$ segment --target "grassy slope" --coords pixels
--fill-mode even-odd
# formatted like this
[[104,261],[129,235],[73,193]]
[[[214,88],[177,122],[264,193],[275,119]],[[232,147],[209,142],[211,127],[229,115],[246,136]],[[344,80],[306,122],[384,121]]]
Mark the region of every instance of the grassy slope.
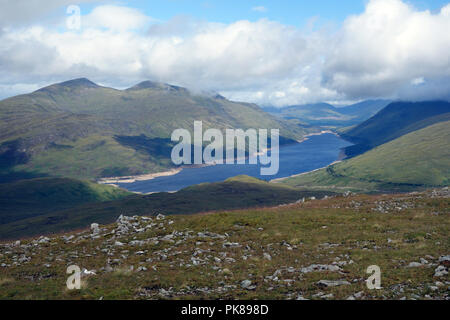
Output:
[[[242,210],[233,212],[223,211],[215,214],[168,217],[164,220],[133,220],[139,228],[154,223],[147,231],[119,236],[110,233],[117,225],[104,226],[101,237],[92,240],[89,231],[74,234],[73,240],[65,241],[60,237],[52,238],[49,243],[35,246],[32,241],[22,241],[22,246],[0,246],[0,263],[5,263],[0,276],[0,299],[106,299],[295,299],[299,296],[309,299],[331,299],[320,296],[333,294],[332,299],[346,299],[359,291],[358,299],[444,299],[448,292],[445,278],[433,278],[435,266],[407,267],[410,262],[417,262],[424,258],[430,263],[437,263],[440,256],[449,254],[450,203],[448,197],[427,194],[340,197],[275,208]],[[66,267],[72,264],[95,271],[97,275],[83,278],[81,290],[68,291],[65,286],[67,278]],[[369,265],[379,265],[381,273],[381,290],[368,290],[365,281],[370,275],[365,272]],[[318,272],[302,273],[300,269],[315,264],[327,264],[342,263],[342,272]],[[328,288],[320,288],[316,282],[323,280],[346,280],[351,284]],[[224,235],[224,239],[202,237],[199,233],[212,232]],[[15,267],[13,259],[23,255],[32,259]],[[255,286],[254,290],[244,290],[240,284],[246,278]],[[146,244],[138,246],[128,243],[135,240],[149,240]],[[238,243],[241,247],[227,248],[222,245],[226,242]],[[173,241],[161,240],[164,236],[173,234]],[[386,208],[386,214],[376,210],[380,205]],[[433,289],[437,280],[444,285]],[[124,246],[114,246],[115,241],[120,241]],[[264,253],[271,255],[271,261],[265,258]],[[146,271],[138,271],[138,267],[145,267]],[[201,262],[194,265],[192,259]],[[225,257],[235,259],[227,261]]]
[[116,200],[132,195],[132,194],[124,190],[110,186],[96,184],[88,181],[84,181],[67,178],[39,178],[29,180],[0,184],[0,223],[5,232],[8,229],[2,225],[36,216],[81,205],[86,203]]
[[93,178],[100,177],[135,175],[144,172],[154,172],[163,171],[172,166],[170,159],[160,154],[149,154],[121,144],[112,136],[107,136],[94,134],[87,137],[79,138],[75,142],[65,141],[60,143],[71,147],[61,148],[57,148],[51,147],[31,158],[29,162],[15,167],[18,170],[31,171],[53,175],[61,175],[71,177]]
[[[158,148],[154,148],[150,153],[146,145],[125,144],[121,141],[133,139],[153,144],[157,141],[166,142],[158,138],[169,139],[173,129],[184,128],[192,131],[194,120],[202,120],[205,129],[210,128],[279,128],[281,136],[291,139],[300,139],[306,131],[299,126],[280,120],[261,111],[256,105],[229,101],[221,97],[211,97],[192,94],[186,89],[163,84],[146,82],[127,90],[118,90],[98,86],[86,79],[78,79],[44,88],[30,94],[14,97],[0,101],[0,179],[15,170],[35,174],[69,176],[76,178],[96,178],[110,174],[123,175],[138,174],[161,171],[172,166],[169,153],[158,153]],[[142,134],[147,140],[139,139]]]
[[346,154],[350,156],[355,156],[382,144],[390,141],[410,132],[420,129],[437,122],[446,121],[450,119],[450,103],[442,101],[429,101],[425,102],[398,102],[392,103],[368,120],[349,130],[340,134],[346,139],[355,143],[355,145],[346,148]]
[[[85,227],[94,222],[107,223],[114,221],[119,215],[124,213],[134,215],[151,215],[158,212],[163,212],[167,214],[189,214],[214,210],[232,209],[267,206],[294,202],[304,197],[321,197],[332,194],[328,192],[304,191],[287,186],[271,184],[245,175],[229,179],[224,182],[203,184],[186,188],[176,193],[162,193],[147,195],[134,195],[121,200],[81,204],[62,209],[55,208],[37,216],[23,219],[0,225],[0,232],[1,238],[15,238],[32,235],[57,232]],[[19,214],[21,207],[14,209],[14,203],[10,202],[11,207],[5,213]]]
[[385,190],[395,191],[428,186],[444,186],[450,184],[450,121],[438,123],[410,133],[367,152],[359,156],[311,173],[287,179],[282,182],[291,186],[336,188],[362,191]]

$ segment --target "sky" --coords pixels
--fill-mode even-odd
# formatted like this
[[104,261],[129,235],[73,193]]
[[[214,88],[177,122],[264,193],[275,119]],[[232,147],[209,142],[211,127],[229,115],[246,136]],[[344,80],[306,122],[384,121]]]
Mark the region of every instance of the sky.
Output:
[[186,87],[195,92],[215,91],[230,99],[257,103],[266,106],[281,106],[319,102],[343,104],[374,98],[411,100],[450,99],[450,2],[438,0],[323,0],[271,1],[155,0],[115,1],[105,0],[0,0],[0,99],[23,93],[27,93],[52,83],[80,77],[86,77],[102,85],[124,89],[144,80],[160,81]]

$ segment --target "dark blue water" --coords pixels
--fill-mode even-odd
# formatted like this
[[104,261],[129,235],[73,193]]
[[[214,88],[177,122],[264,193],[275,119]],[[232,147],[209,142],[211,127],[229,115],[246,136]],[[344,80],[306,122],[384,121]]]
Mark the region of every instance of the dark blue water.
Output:
[[270,180],[278,178],[286,177],[320,168],[326,166],[335,161],[338,160],[341,148],[351,145],[350,143],[332,134],[324,134],[322,135],[312,136],[307,140],[301,143],[292,144],[280,147],[279,160],[279,171],[277,175],[269,176],[260,176],[260,165],[219,165],[196,168],[183,169],[180,173],[172,176],[162,177],[144,181],[138,181],[131,183],[122,183],[118,185],[130,191],[146,193],[154,192],[173,191],[177,191],[183,188],[193,185],[208,182],[216,182],[225,180],[238,175],[246,175],[251,176],[265,180]]

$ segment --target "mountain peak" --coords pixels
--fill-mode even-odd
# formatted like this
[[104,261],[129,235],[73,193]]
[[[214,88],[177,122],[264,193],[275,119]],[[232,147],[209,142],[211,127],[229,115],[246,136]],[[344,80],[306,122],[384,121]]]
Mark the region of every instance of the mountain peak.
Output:
[[58,85],[68,87],[97,87],[99,86],[95,83],[86,78],[78,78],[76,79],[75,79],[59,83]]
[[100,87],[100,86],[86,78],[77,78],[79,79],[75,79],[62,82],[49,85],[45,87],[39,89],[35,92],[56,92],[60,90],[62,89],[60,88],[78,89],[91,88],[96,88]]
[[188,93],[189,91],[185,88],[164,83],[151,81],[147,80],[139,83],[136,85],[132,87],[127,89],[128,90],[134,90],[153,89],[162,90],[174,92],[183,92]]
[[148,89],[155,88],[155,89],[159,88],[163,88],[163,83],[156,82],[148,80],[139,83],[132,87],[126,90],[131,90]]

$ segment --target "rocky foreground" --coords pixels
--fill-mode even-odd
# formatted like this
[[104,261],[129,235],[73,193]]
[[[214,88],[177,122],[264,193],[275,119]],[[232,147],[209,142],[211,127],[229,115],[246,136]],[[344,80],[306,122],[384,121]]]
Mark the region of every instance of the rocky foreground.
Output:
[[[20,240],[0,245],[0,299],[352,299],[449,299],[450,282],[448,271],[450,264],[450,193],[448,188],[424,192],[395,195],[349,195],[318,200],[310,199],[279,207],[187,216],[166,216],[159,214],[149,217],[130,217],[121,215],[114,224],[103,226],[92,224],[90,230],[27,240]],[[67,267],[76,264],[81,270],[81,289],[69,290],[66,285]],[[378,265],[381,271],[381,289],[369,289],[365,281],[372,275],[365,272],[371,265]]]

